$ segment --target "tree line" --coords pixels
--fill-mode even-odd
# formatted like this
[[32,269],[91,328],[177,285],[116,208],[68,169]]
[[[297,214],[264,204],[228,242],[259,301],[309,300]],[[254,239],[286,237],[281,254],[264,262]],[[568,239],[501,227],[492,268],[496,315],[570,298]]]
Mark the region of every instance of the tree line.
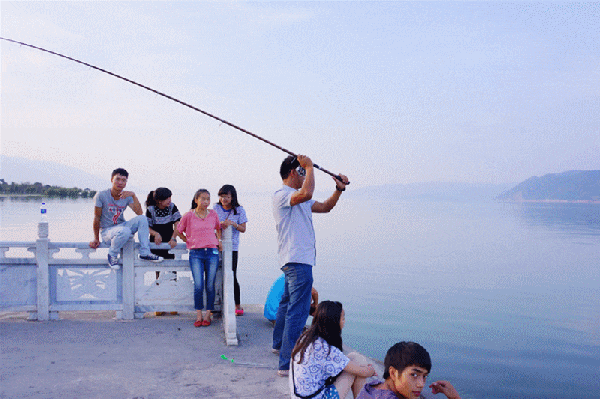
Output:
[[75,187],[71,188],[67,188],[58,186],[45,185],[39,182],[31,183],[27,182],[23,183],[6,183],[4,179],[0,179],[0,194],[17,195],[38,195],[47,197],[74,198],[93,198],[97,192],[88,188],[83,189]]

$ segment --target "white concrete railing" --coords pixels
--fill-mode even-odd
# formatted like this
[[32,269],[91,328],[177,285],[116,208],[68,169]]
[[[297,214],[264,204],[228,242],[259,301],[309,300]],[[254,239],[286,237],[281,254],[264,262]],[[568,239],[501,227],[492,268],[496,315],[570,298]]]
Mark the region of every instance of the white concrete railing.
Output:
[[[142,318],[145,312],[164,311],[193,311],[193,282],[185,244],[179,244],[172,250],[168,244],[150,244],[152,248],[169,249],[176,259],[153,263],[137,259],[139,244],[130,239],[122,250],[122,267],[115,271],[107,266],[107,245],[102,244],[98,250],[91,249],[87,242],[51,242],[48,238],[48,223],[39,223],[38,238],[35,242],[0,242],[0,311],[29,311],[31,320],[59,319],[58,311],[114,310],[119,319]],[[221,312],[227,345],[238,345],[233,292],[232,252],[231,229],[223,229],[223,258],[217,271],[215,309]],[[160,271],[160,278],[156,279],[156,271]]]

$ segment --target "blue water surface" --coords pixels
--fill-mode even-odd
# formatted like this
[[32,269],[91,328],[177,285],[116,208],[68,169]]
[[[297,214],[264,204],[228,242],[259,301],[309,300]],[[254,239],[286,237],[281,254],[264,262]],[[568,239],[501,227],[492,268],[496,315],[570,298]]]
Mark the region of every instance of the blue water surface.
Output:
[[[346,311],[345,344],[381,361],[390,345],[403,340],[418,341],[431,353],[433,364],[430,380],[446,379],[452,382],[464,398],[600,398],[600,204],[555,204],[539,203],[513,204],[489,202],[400,201],[349,196],[342,199],[330,214],[313,215],[317,238],[317,262],[313,277],[321,299],[341,300]],[[240,201],[248,213],[248,230],[241,238],[239,272],[243,303],[263,303],[271,284],[281,273],[277,265],[275,229],[269,194],[240,194]],[[87,241],[91,239],[93,202],[89,200],[48,200],[51,241]],[[40,201],[0,200],[0,241],[35,240]],[[184,211],[193,193],[175,193],[172,200]]]

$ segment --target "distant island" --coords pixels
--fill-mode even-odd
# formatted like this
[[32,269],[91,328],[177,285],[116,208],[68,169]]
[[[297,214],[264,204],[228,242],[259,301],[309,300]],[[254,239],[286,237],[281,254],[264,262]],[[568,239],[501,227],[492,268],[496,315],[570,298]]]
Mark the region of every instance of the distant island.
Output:
[[497,197],[498,200],[516,202],[569,202],[600,203],[600,170],[593,170],[589,171],[569,171],[561,173],[552,174],[548,174],[541,177],[534,176],[524,181],[513,188],[504,192]]
[[68,188],[57,186],[45,185],[39,182],[36,182],[32,184],[28,182],[22,183],[7,183],[4,179],[0,179],[0,196],[39,196],[48,197],[71,198],[90,198],[95,196],[96,192],[87,188],[83,189],[74,187],[72,188]]

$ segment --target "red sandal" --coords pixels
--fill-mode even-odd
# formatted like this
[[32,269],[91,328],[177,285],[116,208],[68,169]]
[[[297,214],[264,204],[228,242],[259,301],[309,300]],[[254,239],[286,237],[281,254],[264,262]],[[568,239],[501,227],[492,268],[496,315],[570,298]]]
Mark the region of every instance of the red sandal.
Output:
[[194,323],[194,327],[200,327],[204,325],[203,322],[205,321],[201,320],[196,320]]

